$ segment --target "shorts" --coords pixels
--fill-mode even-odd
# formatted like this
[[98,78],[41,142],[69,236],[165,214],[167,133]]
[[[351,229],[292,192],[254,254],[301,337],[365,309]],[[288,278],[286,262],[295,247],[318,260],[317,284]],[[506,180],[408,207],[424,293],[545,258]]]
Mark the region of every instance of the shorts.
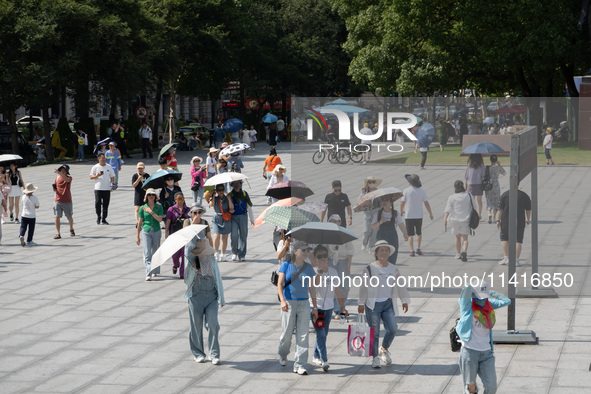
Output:
[[464,221],[450,220],[449,224],[451,229],[452,235],[469,235],[470,231],[469,225],[469,221]]
[[474,196],[482,196],[483,194],[482,184],[469,184],[468,187],[468,193],[472,194]]
[[22,191],[21,187],[13,185],[11,185],[11,189],[8,195],[8,197],[19,198],[19,200],[22,195]]
[[53,210],[54,210],[54,216],[60,218],[64,215],[64,213],[68,220],[73,218],[73,206],[72,202],[55,202]]
[[422,223],[423,219],[419,219],[405,219],[405,223],[407,230],[407,232],[408,236],[421,235],[422,235]]
[[546,159],[552,159],[551,154],[551,149],[547,148],[545,148],[545,155]]
[[[501,224],[500,231],[500,240],[503,241],[508,241],[509,232],[508,225],[505,225]],[[516,236],[517,240],[517,243],[523,243],[524,233],[525,229],[525,225],[519,225],[518,223],[517,228],[517,232]]]

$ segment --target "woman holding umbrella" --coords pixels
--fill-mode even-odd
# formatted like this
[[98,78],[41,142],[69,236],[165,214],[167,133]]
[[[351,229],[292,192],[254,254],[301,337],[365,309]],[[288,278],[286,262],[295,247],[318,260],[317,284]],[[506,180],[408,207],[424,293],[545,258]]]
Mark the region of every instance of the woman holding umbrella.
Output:
[[393,253],[388,257],[388,261],[392,264],[396,264],[397,259],[399,242],[396,227],[398,226],[402,232],[406,242],[409,239],[404,221],[400,213],[394,209],[394,202],[392,199],[392,195],[385,195],[380,197],[381,207],[374,215],[371,226],[372,230],[376,231],[376,240],[381,240],[386,242],[394,247]]
[[[273,186],[278,183],[290,181],[286,173],[287,170],[285,166],[281,165],[279,165],[274,168],[268,184],[267,189],[268,190]],[[269,197],[272,200],[269,202],[273,203],[277,201],[277,199]]]
[[150,279],[160,273],[160,266],[151,271],[151,260],[154,253],[160,245],[161,235],[161,230],[160,223],[163,217],[163,208],[157,201],[157,196],[154,189],[150,188],[145,193],[144,200],[145,204],[139,208],[136,239],[136,244],[139,245],[143,241],[144,260],[146,272],[146,281],[150,281]]
[[[9,169],[7,172],[6,177],[11,187],[10,193],[8,194],[9,202],[10,220],[19,223],[19,209],[20,201],[22,194],[21,188],[24,186],[24,181],[21,173],[15,160],[9,164]],[[13,210],[15,207],[16,216],[13,215]]]
[[[368,265],[364,270],[362,276],[370,278],[359,290],[358,313],[366,314],[369,325],[374,328],[373,357],[372,368],[381,368],[381,361],[387,365],[392,364],[392,359],[388,350],[397,332],[396,316],[399,315],[396,303],[396,298],[401,298],[403,311],[407,313],[410,297],[406,287],[392,286],[400,275],[398,268],[388,262],[388,258],[394,253],[395,248],[382,239],[372,248],[376,261]],[[383,339],[382,346],[379,348],[380,326],[382,321],[386,331]],[[377,277],[379,281],[378,286],[366,286],[373,276]]]
[[[335,245],[327,244],[327,250],[330,264],[336,271],[339,278],[349,277],[351,268],[352,259],[355,251],[354,249],[353,242],[348,242],[341,245]],[[347,299],[350,288],[345,280],[343,283],[342,290],[343,306]],[[342,221],[339,214],[334,214],[329,217],[329,222],[340,226]],[[337,313],[335,318],[340,318],[340,313]]]
[[[228,236],[231,232],[231,215],[228,213],[234,213],[234,206],[227,195],[225,195],[225,188],[223,184],[215,184],[215,192],[216,192],[209,202],[210,207],[214,207],[215,213],[211,224],[211,228],[213,235],[215,254],[216,259],[220,261],[226,261],[225,251],[226,251],[228,240]],[[221,239],[221,252],[220,249],[220,237]]]
[[[372,204],[369,208],[364,211],[365,221],[364,236],[362,242],[362,250],[366,250],[370,248],[375,243],[376,237],[376,232],[372,229],[371,224],[374,216],[380,208],[379,201],[377,198],[376,200],[371,202]],[[373,176],[369,176],[364,180],[364,184],[360,195],[358,199],[360,199],[368,193],[375,191],[380,184],[382,183],[382,179],[377,179]]]
[[469,193],[476,197],[478,207],[477,209],[479,217],[481,217],[482,207],[482,196],[483,194],[482,181],[485,174],[485,167],[482,156],[481,154],[471,154],[469,157],[467,162],[468,166],[465,173],[465,187],[468,192]]
[[497,155],[491,155],[490,158],[491,164],[488,168],[492,185],[492,189],[485,192],[487,202],[488,222],[490,225],[492,222],[492,218],[496,216],[501,194],[500,192],[499,175],[505,175],[506,171],[505,170],[498,159]]
[[[185,219],[190,219],[190,208],[185,203],[183,192],[177,192],[174,196],[175,204],[166,212],[166,223],[165,238],[177,231],[182,230]],[[180,266],[180,279],[184,279],[184,249],[182,248],[173,254],[173,267],[172,271],[175,275]]]

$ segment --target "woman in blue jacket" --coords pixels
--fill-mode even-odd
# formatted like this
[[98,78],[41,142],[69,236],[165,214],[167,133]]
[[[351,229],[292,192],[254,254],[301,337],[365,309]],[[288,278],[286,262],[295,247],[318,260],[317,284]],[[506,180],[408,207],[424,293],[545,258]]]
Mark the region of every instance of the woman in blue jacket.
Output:
[[496,321],[495,310],[508,305],[512,302],[503,295],[494,291],[490,291],[487,281],[482,281],[479,287],[475,289],[471,286],[464,287],[460,295],[459,302],[461,313],[461,318],[457,325],[456,330],[463,344],[460,353],[459,364],[463,379],[464,386],[468,393],[477,393],[476,377],[478,373],[484,386],[484,394],[495,394],[497,390],[497,380],[495,368],[495,359],[493,348],[492,329]]

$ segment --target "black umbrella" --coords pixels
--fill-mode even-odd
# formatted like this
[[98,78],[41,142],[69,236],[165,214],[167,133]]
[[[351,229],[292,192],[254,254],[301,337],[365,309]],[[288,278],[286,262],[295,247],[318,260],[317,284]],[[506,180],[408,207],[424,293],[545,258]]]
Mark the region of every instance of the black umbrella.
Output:
[[112,140],[110,139],[112,138],[108,137],[107,138],[98,142],[93,152],[95,154],[97,154],[98,150],[99,150],[101,145],[106,145]]
[[274,185],[268,189],[265,195],[274,198],[278,199],[282,199],[291,197],[295,197],[299,198],[304,199],[309,196],[314,194],[314,192],[302,182],[296,181],[284,181],[286,182],[281,182]]
[[182,178],[182,173],[177,171],[171,170],[161,170],[156,172],[145,181],[142,187],[145,191],[149,188],[159,189],[166,187],[166,181],[165,181],[168,177],[172,177],[176,183],[178,181]]

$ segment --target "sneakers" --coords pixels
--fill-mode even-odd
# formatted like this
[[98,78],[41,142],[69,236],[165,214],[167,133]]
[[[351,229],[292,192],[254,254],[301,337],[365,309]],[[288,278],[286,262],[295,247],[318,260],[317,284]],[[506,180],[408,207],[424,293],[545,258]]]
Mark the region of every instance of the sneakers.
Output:
[[109,225],[109,224],[104,218],[102,221],[103,226],[104,225]]
[[221,360],[218,358],[213,358],[212,360],[212,364],[215,365],[221,365]]
[[463,262],[467,262],[467,253],[465,252],[461,252],[461,261]]
[[237,254],[233,254],[231,259],[233,260],[231,261],[238,261],[238,256]]
[[286,366],[287,364],[287,359],[285,358],[280,357],[279,362],[281,366]]
[[455,257],[455,259],[461,259],[461,254],[456,254]]
[[416,253],[418,256],[422,256],[423,254],[420,248],[418,248],[416,252]]
[[37,246],[38,244],[32,241],[31,242],[27,242],[26,245],[27,246],[31,247],[33,246]]
[[488,223],[491,224],[492,224],[492,216],[490,213],[488,216]]
[[378,357],[373,357],[372,366],[372,368],[381,368],[380,358]]
[[322,366],[323,362],[322,360],[317,358],[313,358],[312,363],[313,364],[318,366]]
[[244,257],[240,257],[238,260],[241,262],[244,262],[245,260],[245,258]]
[[14,221],[14,216],[12,212],[10,214],[10,221]]
[[324,361],[322,364],[322,368],[326,373],[330,367],[329,363],[327,362],[329,361]]
[[391,355],[390,357],[390,352],[387,350],[380,349],[379,352],[379,357],[380,361],[387,365],[390,365],[392,362]]
[[227,261],[226,255],[222,253],[220,253],[220,256],[219,261]]
[[409,255],[411,257],[415,257],[415,251],[414,250],[410,252]]
[[19,239],[20,237],[20,242],[22,247],[25,247],[25,240],[24,236],[20,236]]
[[308,373],[306,369],[302,366],[298,367],[294,367],[293,372],[298,374],[299,375],[308,375]]
[[507,265],[508,263],[508,259],[509,258],[505,257],[503,259],[499,261],[499,264],[502,265]]
[[177,273],[177,268],[175,267],[172,268],[172,273],[175,274]]
[[145,281],[151,281],[151,277],[149,274],[147,277],[146,275]]
[[362,251],[363,251],[367,250],[367,246],[366,245],[362,245],[362,249],[361,247]]
[[17,218],[16,217],[14,221],[16,225],[17,224],[19,223],[19,219]]
[[365,165],[367,164],[367,161],[363,160],[365,161],[361,161],[363,162],[360,164]]

